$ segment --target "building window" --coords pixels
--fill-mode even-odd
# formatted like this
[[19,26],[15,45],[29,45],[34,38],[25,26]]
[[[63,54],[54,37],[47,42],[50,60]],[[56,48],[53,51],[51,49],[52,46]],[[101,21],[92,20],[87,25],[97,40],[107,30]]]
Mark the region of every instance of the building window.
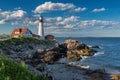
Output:
[[15,32],[15,34],[20,34],[20,32]]
[[20,36],[14,35],[14,38],[18,38]]

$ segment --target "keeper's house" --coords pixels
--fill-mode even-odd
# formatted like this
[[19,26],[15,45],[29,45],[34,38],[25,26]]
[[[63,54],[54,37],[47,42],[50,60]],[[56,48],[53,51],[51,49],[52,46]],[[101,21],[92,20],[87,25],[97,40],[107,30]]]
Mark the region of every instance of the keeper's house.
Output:
[[12,39],[13,38],[17,38],[22,36],[33,37],[40,37],[40,36],[32,33],[32,31],[31,31],[27,28],[17,28],[13,30],[11,34]]

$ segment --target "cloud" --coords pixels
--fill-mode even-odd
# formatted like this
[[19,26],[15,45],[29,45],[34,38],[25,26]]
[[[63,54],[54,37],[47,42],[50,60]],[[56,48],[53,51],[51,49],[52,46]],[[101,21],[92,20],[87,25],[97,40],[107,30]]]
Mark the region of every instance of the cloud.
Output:
[[24,18],[26,14],[26,12],[22,10],[8,11],[4,11],[0,10],[0,24],[11,23],[11,24],[16,23],[18,23],[16,22]]
[[0,20],[0,24],[5,24],[5,20]]
[[8,20],[9,19],[11,19],[22,18],[25,14],[26,12],[22,10],[18,10],[16,11],[10,12],[8,17],[7,15]]
[[105,8],[101,8],[97,9],[93,9],[92,12],[102,12],[106,10]]
[[80,20],[79,25],[84,28],[90,27],[94,27],[97,28],[102,26],[103,28],[112,27],[113,27],[119,23],[111,21],[99,20],[83,20],[85,21],[81,21]]
[[[75,16],[63,17],[59,16],[57,17],[51,17],[53,18],[49,17],[45,17],[43,21],[44,21],[44,26],[46,35],[48,33],[56,34],[69,33],[76,31],[87,30],[91,29],[89,30],[102,29],[111,27],[113,28],[119,24],[116,22],[104,20],[81,20],[80,22],[79,18],[81,17]],[[24,18],[24,20],[20,22],[21,21],[18,21],[14,22],[14,25],[19,24],[23,24],[25,25],[26,23],[26,26],[35,26],[37,27],[39,22],[36,16],[32,16],[32,18]]]
[[116,25],[117,26],[118,23],[117,22],[102,20],[83,20],[79,21],[79,17],[77,16],[72,16],[68,17],[64,17],[66,18],[62,17],[48,18],[47,17],[44,21],[45,30],[48,31],[45,33],[52,33],[50,32],[58,34],[59,33],[66,33],[64,32],[68,33],[72,31],[76,31],[90,29],[94,29],[92,30],[98,29],[102,29],[112,27],[113,29]]
[[69,3],[63,4],[65,3],[55,3],[49,2],[45,2],[44,4],[37,6],[33,12],[36,13],[43,13],[53,11],[57,11],[61,10],[59,11],[69,10],[69,9],[73,11],[78,12],[86,10],[86,8],[84,8],[78,7],[78,8],[73,4]]
[[72,11],[77,12],[85,11],[87,9],[85,7],[81,8],[82,7],[77,7],[79,8],[76,8]]
[[79,17],[75,16],[72,16],[68,17],[65,18],[61,17],[50,18],[46,18],[45,20],[46,26],[50,27],[50,26],[54,25],[52,26],[57,26],[59,29],[59,27],[63,27],[67,25],[68,24],[72,24],[77,21]]
[[42,13],[50,11],[54,11],[61,10],[65,10],[76,7],[72,4],[68,3],[64,4],[65,3],[57,3],[47,2],[43,3],[45,4],[40,5],[37,7],[36,8],[34,11],[36,13]]

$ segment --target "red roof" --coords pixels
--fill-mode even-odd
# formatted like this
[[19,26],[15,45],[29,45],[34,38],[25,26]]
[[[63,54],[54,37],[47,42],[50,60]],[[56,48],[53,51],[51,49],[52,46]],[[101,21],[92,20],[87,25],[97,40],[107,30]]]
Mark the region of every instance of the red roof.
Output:
[[21,36],[29,29],[27,28],[16,28],[16,30],[15,28],[11,34],[12,37],[17,36]]
[[34,34],[27,28],[16,28],[16,30],[15,28],[11,34],[11,37],[19,37],[23,35],[24,35],[24,34],[28,29],[29,31],[33,37],[41,37],[39,35],[35,34]]

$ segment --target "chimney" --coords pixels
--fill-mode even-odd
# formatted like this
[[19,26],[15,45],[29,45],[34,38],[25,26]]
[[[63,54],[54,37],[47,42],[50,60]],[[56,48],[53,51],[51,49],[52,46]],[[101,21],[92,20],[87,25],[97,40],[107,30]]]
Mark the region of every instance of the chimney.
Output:
[[39,23],[38,30],[38,34],[40,37],[40,38],[44,39],[44,32],[43,23],[43,19],[41,15],[39,18]]

